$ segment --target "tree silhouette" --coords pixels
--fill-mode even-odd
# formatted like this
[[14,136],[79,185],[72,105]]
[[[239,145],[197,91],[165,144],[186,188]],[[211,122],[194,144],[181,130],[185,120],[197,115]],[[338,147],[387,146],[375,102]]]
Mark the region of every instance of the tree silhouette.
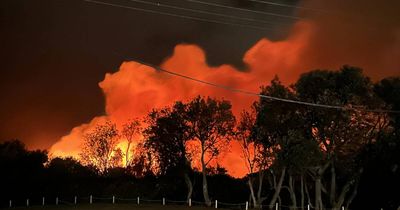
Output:
[[[241,114],[241,118],[237,125],[235,138],[238,140],[241,147],[243,160],[248,171],[248,179],[247,183],[249,187],[251,199],[253,202],[253,206],[256,208],[260,207],[266,197],[262,197],[262,191],[265,171],[267,167],[271,164],[272,160],[272,155],[266,150],[261,142],[254,138],[253,131],[255,128],[255,124],[257,112],[257,108],[258,104],[254,103],[251,107],[249,111],[244,110]],[[258,190],[256,195],[256,193],[253,185],[255,184],[254,175],[257,172],[258,178]]]
[[174,106],[152,111],[149,113],[147,122],[149,125],[144,131],[145,139],[146,137],[145,147],[149,150],[153,151],[156,155],[159,166],[160,173],[164,175],[170,173],[175,173],[175,172],[184,178],[188,188],[187,199],[191,198],[193,190],[193,186],[190,178],[189,177],[189,173],[191,170],[191,158],[186,148],[187,146],[187,142],[192,138],[189,132],[189,128],[184,117],[185,116],[186,106],[180,102],[176,102]]
[[[371,80],[363,75],[361,69],[348,66],[344,66],[340,71],[335,72],[331,71],[319,70],[313,71],[303,74],[297,82],[295,86],[298,96],[300,100],[314,103],[329,104],[341,106],[350,108],[348,110],[326,109],[314,108],[304,109],[306,130],[311,131],[311,136],[320,146],[321,151],[323,155],[319,165],[313,166],[312,173],[313,178],[315,181],[315,208],[319,210],[324,208],[323,200],[329,201],[325,205],[337,209],[347,202],[351,202],[351,188],[353,194],[357,192],[357,184],[364,167],[358,164],[356,158],[361,148],[376,138],[377,131],[377,127],[384,129],[385,126],[378,126],[381,122],[379,115],[372,113],[364,112],[363,109],[379,106],[379,102],[374,97]],[[324,186],[323,180],[327,175],[329,169],[329,179]],[[322,191],[327,191],[327,199],[323,199]],[[340,171],[341,177],[341,181],[337,176]],[[352,109],[354,107],[360,109]]]
[[96,166],[100,173],[106,173],[109,168],[116,164],[115,161],[116,155],[120,155],[120,153],[115,153],[118,139],[118,132],[115,124],[114,124],[109,121],[104,124],[98,125],[96,127],[92,132],[87,133],[84,137],[84,141],[82,151],[80,154],[80,159],[83,164]]
[[[295,131],[303,131],[303,124],[298,110],[298,106],[294,104],[281,102],[263,98],[260,98],[257,109],[257,116],[253,133],[254,136],[273,157],[273,165],[271,166],[269,171],[272,177],[273,181],[271,184],[274,190],[272,196],[269,201],[270,208],[273,208],[281,192],[288,169],[290,168],[288,163],[291,162],[291,155],[288,154],[294,151],[293,145],[296,145],[292,142],[297,138],[293,138]],[[296,99],[295,93],[281,83],[277,77],[272,80],[270,85],[261,88],[261,94],[288,99]],[[289,180],[289,190],[292,192],[294,187],[292,180]],[[292,205],[296,205],[296,199],[293,192],[291,193],[292,199]],[[291,174],[289,174],[289,179],[292,179]]]
[[0,143],[0,166],[1,170],[0,177],[1,186],[0,190],[0,194],[12,198],[19,198],[23,196],[30,196],[39,193],[43,190],[43,183],[45,179],[45,166],[44,166],[48,159],[47,152],[39,150],[29,151],[21,141],[17,140],[13,140]]
[[141,131],[141,126],[140,121],[137,119],[132,119],[134,120],[130,120],[125,124],[124,124],[121,132],[121,136],[127,140],[127,145],[125,153],[125,165],[126,167],[130,165],[132,160],[132,157],[131,157],[133,154],[130,155],[130,151],[134,149],[132,148],[131,147],[131,146],[134,136],[140,133]]
[[235,118],[231,110],[231,105],[229,101],[213,99],[209,97],[205,98],[198,96],[187,104],[187,111],[185,115],[190,134],[194,140],[200,142],[201,155],[200,160],[201,164],[203,187],[202,186],[203,196],[207,206],[211,206],[211,201],[208,193],[207,176],[207,165],[219,154],[221,149],[227,144],[231,135],[232,135],[235,122]]

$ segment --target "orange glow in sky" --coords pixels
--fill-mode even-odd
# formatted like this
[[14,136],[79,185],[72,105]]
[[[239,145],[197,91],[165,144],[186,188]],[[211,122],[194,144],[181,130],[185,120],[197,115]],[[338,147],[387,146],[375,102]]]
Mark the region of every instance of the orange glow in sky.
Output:
[[[315,40],[315,34],[319,32],[320,27],[311,21],[298,21],[293,27],[288,37],[282,41],[272,41],[265,38],[259,41],[244,54],[243,61],[248,67],[248,71],[241,71],[230,65],[224,65],[211,67],[207,63],[207,56],[199,46],[188,44],[180,44],[176,46],[172,55],[163,62],[161,66],[165,69],[206,81],[254,92],[259,92],[259,86],[268,84],[276,74],[286,84],[292,83],[304,72],[321,67],[321,61],[324,68],[337,69],[348,61],[347,57],[354,57],[354,62],[349,64],[365,67],[372,66],[371,71],[375,64],[368,65],[373,61],[362,60],[362,55],[354,52],[340,51],[340,45],[334,47],[333,52],[324,52],[322,58],[317,49],[324,51]],[[79,152],[83,134],[89,131],[97,124],[109,120],[115,122],[119,128],[129,119],[144,117],[152,108],[161,108],[172,104],[176,101],[186,101],[199,95],[223,98],[231,101],[234,114],[239,118],[239,113],[244,109],[248,109],[258,98],[231,92],[169,75],[133,61],[125,61],[120,66],[118,72],[106,74],[104,80],[100,82],[99,86],[104,93],[106,102],[106,115],[93,118],[89,123],[80,125],[72,129],[70,133],[62,138],[50,148],[50,154],[57,156],[77,156]],[[235,177],[242,177],[248,172],[241,156],[240,145],[233,140],[228,152],[222,154],[218,159],[218,163],[227,169],[228,173]]]

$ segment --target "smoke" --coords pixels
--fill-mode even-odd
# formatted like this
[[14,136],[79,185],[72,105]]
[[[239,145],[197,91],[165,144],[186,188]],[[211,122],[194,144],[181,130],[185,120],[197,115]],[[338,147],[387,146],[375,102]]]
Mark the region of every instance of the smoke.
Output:
[[[400,75],[400,38],[399,17],[395,8],[400,8],[397,1],[389,1],[382,5],[378,2],[366,1],[316,1],[308,1],[304,6],[329,9],[329,12],[317,13],[309,11],[297,11],[301,15],[309,17],[295,23],[286,39],[279,41],[272,41],[266,38],[262,39],[246,52],[242,60],[248,67],[247,71],[241,71],[230,65],[211,67],[207,64],[207,58],[203,50],[198,46],[190,44],[181,44],[176,46],[172,55],[163,62],[162,67],[166,69],[207,81],[255,92],[259,92],[259,87],[268,83],[276,74],[286,85],[295,82],[301,73],[318,68],[331,69],[337,69],[344,64],[348,64],[364,68],[366,74],[376,80],[386,76]],[[50,152],[55,156],[77,155],[81,147],[83,134],[91,129],[98,123],[111,120],[120,126],[129,119],[145,116],[151,109],[164,107],[178,100],[185,101],[199,95],[228,99],[232,102],[234,113],[238,116],[242,109],[247,109],[258,98],[231,92],[200,84],[160,72],[150,67],[132,61],[122,62],[118,72],[106,75],[99,85],[104,93],[106,101],[106,115],[97,117],[87,124],[80,125],[72,129],[71,133],[63,137],[51,147]],[[218,159],[219,163],[227,169],[229,174],[236,177],[241,177],[247,172],[241,156],[240,147],[237,143],[233,142],[228,152]]]
[[394,0],[390,0],[383,2],[371,0],[360,0],[348,1],[344,0],[324,1],[313,0],[311,1],[306,1],[309,6],[315,6],[319,4],[330,11],[322,14],[308,14],[315,27],[309,38],[309,42],[303,52],[301,57],[305,62],[307,68],[336,68],[341,65],[348,64],[364,68],[367,75],[376,80],[386,76],[390,76],[399,75],[400,69],[400,64],[399,60],[400,52],[399,42],[400,36],[400,13],[397,12],[400,7],[400,1]]
[[100,116],[92,119],[89,123],[83,124],[72,129],[70,133],[68,135],[64,136],[56,143],[50,148],[50,156],[55,156],[68,157],[66,156],[78,157],[81,150],[82,142],[85,133],[91,132],[94,127],[99,124],[104,124],[108,119],[108,117],[104,116]]

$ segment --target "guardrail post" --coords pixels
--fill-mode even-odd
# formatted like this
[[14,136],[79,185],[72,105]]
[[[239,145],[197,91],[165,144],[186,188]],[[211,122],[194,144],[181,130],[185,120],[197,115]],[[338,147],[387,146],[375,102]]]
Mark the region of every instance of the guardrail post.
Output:
[[26,206],[29,207],[29,199],[27,199],[26,202]]
[[245,210],[248,210],[248,204],[249,204],[247,200],[246,203]]
[[12,205],[12,200],[9,200],[9,206],[11,209]]
[[192,201],[190,197],[189,199],[189,207],[193,206],[192,205]]
[[137,205],[140,205],[140,199],[138,195],[137,200]]
[[91,194],[90,196],[90,204],[92,204],[93,200],[93,198]]
[[74,203],[76,206],[77,202],[77,196],[74,196]]
[[342,206],[342,210],[345,210],[344,206]]
[[215,207],[217,210],[218,206],[218,202],[219,201],[215,200]]
[[112,199],[112,203],[115,204],[115,196],[113,196]]
[[307,210],[310,210],[310,204],[307,205]]
[[46,205],[45,204],[45,197],[42,197],[42,206]]
[[60,198],[56,197],[56,205],[60,204],[59,203],[59,199]]
[[165,205],[165,198],[163,198],[162,201],[163,205]]
[[276,210],[278,210],[279,206],[278,205],[280,204],[276,203]]

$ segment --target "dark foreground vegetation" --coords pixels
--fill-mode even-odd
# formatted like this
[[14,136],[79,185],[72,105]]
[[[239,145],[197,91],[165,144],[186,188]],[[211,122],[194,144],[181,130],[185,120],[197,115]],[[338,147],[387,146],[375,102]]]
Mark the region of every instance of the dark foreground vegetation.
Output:
[[[212,98],[197,97],[188,102],[177,102],[169,107],[151,111],[145,119],[145,127],[141,129],[138,119],[128,123],[120,133],[112,122],[100,125],[92,132],[87,134],[79,161],[71,158],[55,158],[50,160],[46,151],[28,151],[19,140],[9,141],[0,144],[0,182],[1,206],[6,208],[10,199],[17,205],[23,206],[28,197],[32,204],[40,204],[42,196],[54,201],[56,197],[72,201],[74,195],[83,198],[92,195],[98,197],[109,197],[113,195],[121,198],[166,199],[184,201],[190,199],[205,202],[209,207],[213,200],[229,203],[241,203],[249,201],[252,207],[265,207],[278,203],[286,205],[288,209],[304,209],[308,203],[314,209],[339,209],[343,206],[352,209],[397,209],[400,205],[400,113],[395,111],[400,109],[400,78],[386,78],[374,84],[357,68],[345,66],[339,71],[316,70],[302,75],[294,85],[286,87],[276,78],[267,86],[261,88],[261,94],[280,98],[317,104],[327,104],[331,107],[323,107],[277,101],[269,98],[261,98],[248,110],[244,110],[238,120],[233,116],[230,102]],[[241,179],[232,178],[215,160],[230,141],[239,141],[242,148],[243,167],[248,169],[248,175]],[[136,133],[143,135],[146,139],[133,151],[128,147],[125,152],[116,147],[117,139],[122,136],[130,142]],[[190,147],[194,142],[200,155],[194,155]],[[191,165],[195,160],[200,166]]]

